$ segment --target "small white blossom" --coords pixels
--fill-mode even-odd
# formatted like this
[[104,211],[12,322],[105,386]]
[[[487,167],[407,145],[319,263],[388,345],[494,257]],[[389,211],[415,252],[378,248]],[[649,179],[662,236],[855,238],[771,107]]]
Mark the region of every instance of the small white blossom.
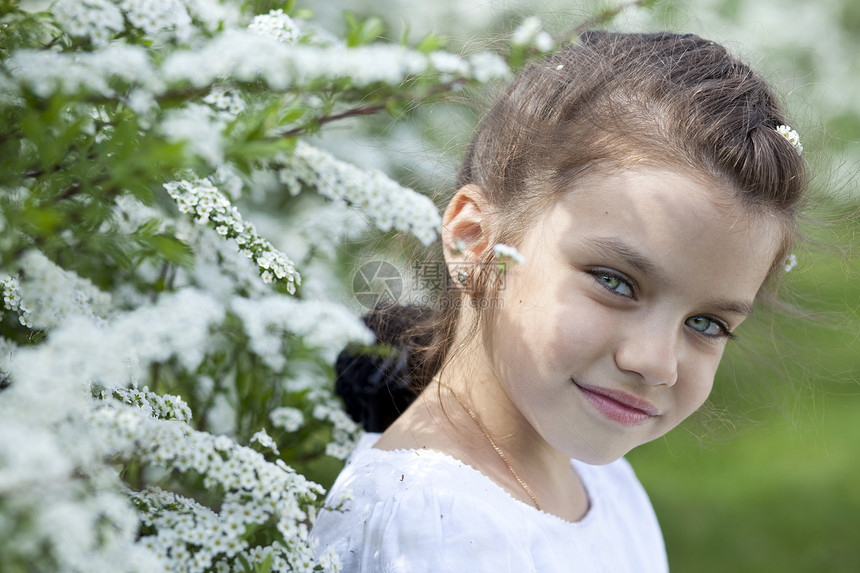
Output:
[[337,553],[331,548],[327,548],[319,557],[319,565],[322,566],[324,572],[329,573],[339,573],[342,569],[342,563]]
[[204,102],[210,105],[221,114],[224,119],[232,120],[247,107],[239,92],[225,87],[214,87],[203,99]]
[[190,408],[179,396],[161,395],[151,391],[146,386],[141,389],[131,388],[116,388],[113,393],[124,403],[137,406],[154,417],[167,420],[178,420],[186,423],[191,421],[192,415]]
[[208,225],[240,246],[247,257],[257,262],[261,277],[266,282],[283,281],[291,295],[301,282],[301,278],[290,259],[257,233],[253,225],[243,220],[242,216],[223,193],[217,188],[209,178],[193,178],[166,183],[163,186],[177,203],[180,212],[197,215],[197,223]]
[[134,89],[129,95],[125,101],[129,108],[136,114],[144,118],[150,118],[159,107],[157,102],[151,93],[142,89]]
[[252,436],[250,441],[258,443],[265,448],[271,449],[275,455],[279,455],[280,453],[276,443],[272,437],[268,435],[264,428],[263,428]]
[[260,35],[271,37],[282,43],[289,44],[294,44],[299,38],[301,34],[300,30],[293,20],[281,10],[271,10],[268,14],[262,15],[257,15],[248,27],[249,30]]
[[269,416],[272,424],[289,432],[294,432],[301,428],[304,422],[302,411],[296,408],[288,407],[281,407],[272,411]]
[[786,125],[781,125],[776,128],[777,132],[784,137],[794,148],[798,156],[802,155],[803,150],[803,146],[800,141],[799,135],[797,131]]
[[525,262],[524,256],[514,247],[499,243],[498,243],[493,246],[494,257],[502,261],[510,260],[511,262],[521,264]]
[[112,303],[110,295],[101,291],[88,280],[58,266],[48,259],[40,251],[30,250],[21,257],[19,264],[26,277],[24,281],[11,277],[0,281],[4,296],[4,304],[7,309],[18,312],[22,323],[30,328],[44,329],[56,326],[71,316],[84,316],[101,323],[110,315]]
[[315,419],[326,420],[333,424],[333,430],[332,441],[326,445],[326,454],[339,459],[346,459],[354,449],[363,433],[361,427],[352,420],[346,412],[333,401],[327,404],[317,404],[312,412]]
[[14,80],[41,98],[48,98],[56,93],[71,94],[82,92],[93,93],[107,97],[113,97],[117,94],[112,84],[120,83],[141,88],[155,94],[161,93],[165,86],[143,47],[114,42],[103,48],[92,52],[58,53],[50,51],[18,50],[8,58],[6,66]]
[[503,79],[509,79],[512,74],[507,62],[499,55],[489,52],[480,52],[470,55],[468,60],[472,68],[472,76],[478,81],[482,83]]
[[795,254],[791,253],[792,254],[787,255],[783,261],[783,265],[785,272],[789,272],[793,270],[798,265],[798,260]]
[[458,56],[449,52],[441,51],[435,51],[430,53],[428,57],[433,68],[440,72],[445,79],[456,77],[468,77],[471,71],[469,64],[465,60]]
[[338,160],[328,153],[299,141],[293,155],[279,173],[280,180],[289,186],[297,186],[299,181],[315,189],[322,195],[330,199],[342,201],[361,210],[372,218],[377,227],[384,231],[393,228],[411,233],[425,244],[430,244],[435,240],[441,226],[441,218],[433,202],[427,197],[402,186],[376,170],[363,170],[354,165]]
[[331,362],[347,343],[354,342],[369,344],[373,342],[373,335],[359,319],[352,315],[346,307],[333,303],[318,301],[298,300],[283,296],[272,295],[254,300],[236,296],[231,302],[231,308],[242,321],[244,329],[249,338],[249,346],[263,361],[268,367],[277,372],[282,371],[286,365],[282,335],[289,333],[301,338],[304,345],[320,352],[324,359]]
[[511,43],[515,45],[524,46],[534,46],[539,52],[547,52],[553,49],[555,43],[551,36],[542,28],[541,20],[534,15],[525,19],[514,31],[511,38]]
[[542,25],[541,20],[535,16],[531,16],[524,19],[522,23],[515,29],[511,37],[511,42],[515,45],[525,46],[530,44],[536,35],[541,29]]
[[71,36],[88,38],[94,46],[105,46],[114,35],[124,30],[124,21],[122,13],[118,7],[107,0],[57,0],[52,7],[52,14],[63,30]]
[[192,21],[184,4],[181,0],[120,0],[119,4],[131,24],[141,30],[149,37],[156,37],[164,34],[168,37],[174,37],[181,42],[186,42],[191,38],[193,31]]

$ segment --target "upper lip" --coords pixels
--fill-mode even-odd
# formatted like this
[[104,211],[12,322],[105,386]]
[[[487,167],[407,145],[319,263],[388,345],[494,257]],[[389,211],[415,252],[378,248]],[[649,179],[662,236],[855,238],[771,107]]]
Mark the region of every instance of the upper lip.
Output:
[[626,407],[639,410],[651,416],[659,415],[656,407],[646,400],[637,396],[620,391],[601,387],[584,384],[574,380],[574,384],[585,390],[605,397],[615,401]]

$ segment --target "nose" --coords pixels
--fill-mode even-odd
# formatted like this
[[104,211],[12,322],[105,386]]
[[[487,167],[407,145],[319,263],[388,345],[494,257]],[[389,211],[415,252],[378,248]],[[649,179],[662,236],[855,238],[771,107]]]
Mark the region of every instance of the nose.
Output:
[[640,323],[631,327],[619,344],[615,353],[615,361],[618,368],[624,371],[638,374],[644,383],[651,385],[673,386],[677,382],[678,372],[679,337],[677,331],[667,326],[654,328]]

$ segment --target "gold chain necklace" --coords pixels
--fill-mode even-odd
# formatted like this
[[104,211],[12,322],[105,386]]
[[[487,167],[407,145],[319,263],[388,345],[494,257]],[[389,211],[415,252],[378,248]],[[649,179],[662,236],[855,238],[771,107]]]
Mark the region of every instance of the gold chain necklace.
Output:
[[536,508],[542,511],[541,507],[530,487],[526,483],[519,475],[511,465],[503,451],[492,438],[484,425],[475,413],[462,400],[456,392],[449,386],[440,381],[439,384],[450,392],[479,428],[489,442],[492,447],[504,463],[515,479],[532,501]]

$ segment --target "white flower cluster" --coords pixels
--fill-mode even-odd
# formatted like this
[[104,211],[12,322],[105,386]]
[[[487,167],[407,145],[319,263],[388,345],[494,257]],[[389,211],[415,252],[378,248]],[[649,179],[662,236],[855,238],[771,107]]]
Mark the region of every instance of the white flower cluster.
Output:
[[352,85],[362,87],[381,82],[394,85],[400,84],[404,79],[427,71],[433,62],[441,66],[440,72],[455,73],[483,82],[510,77],[511,73],[504,59],[489,52],[480,52],[470,56],[465,66],[457,61],[457,56],[445,57],[438,52],[431,57],[425,54],[398,44],[372,44],[355,48],[336,44],[331,46],[287,45],[268,36],[247,31],[229,30],[194,50],[177,51],[168,56],[162,68],[163,78],[167,83],[189,82],[198,88],[209,85],[224,77],[231,77],[241,82],[248,82],[262,79],[273,89],[282,90],[323,80],[327,81],[349,79]]
[[[135,541],[138,525],[137,513],[123,494],[109,492],[104,476],[87,485],[81,477],[81,471],[46,475],[33,468],[16,466],[17,459],[5,456],[24,447],[38,447],[41,454],[47,454],[44,442],[31,435],[28,428],[7,423],[3,423],[4,444],[0,444],[0,502],[3,506],[0,527],[5,547],[14,547],[14,553],[0,558],[7,564],[9,558],[17,559],[20,570],[66,571],[80,573],[108,573],[116,571],[133,571],[143,573],[165,570],[165,563]],[[10,472],[21,473],[22,468],[33,470],[27,482],[10,487],[5,474]],[[52,471],[56,465],[49,456],[45,455],[43,470]],[[83,432],[74,432],[75,438],[86,442],[93,437]],[[49,453],[63,460],[64,450],[57,450]],[[95,485],[97,492],[88,493]]]
[[361,212],[351,208],[346,204],[340,201],[325,204],[316,208],[306,216],[298,216],[295,230],[299,236],[304,239],[308,248],[306,253],[324,257],[335,258],[336,250],[346,240],[359,237],[369,226],[368,222],[363,217]]
[[56,21],[65,32],[74,37],[88,38],[95,46],[104,46],[117,34],[125,30],[125,20],[151,38],[174,38],[181,42],[187,42],[193,35],[194,29],[191,18],[183,2],[179,0],[120,0],[113,2],[106,0],[57,0],[52,7],[52,12]]
[[91,52],[59,53],[48,51],[21,50],[14,53],[7,59],[5,67],[15,83],[7,86],[10,95],[16,95],[19,85],[33,92],[36,96],[47,99],[55,94],[74,94],[80,92],[92,93],[105,97],[116,97],[116,91],[112,85],[118,82],[130,86],[137,86],[149,92],[157,94],[164,91],[165,86],[144,47],[114,42],[102,49]]
[[112,306],[111,297],[94,286],[92,282],[56,265],[37,250],[29,250],[20,258],[19,265],[27,279],[20,281],[16,278],[10,277],[1,282],[4,292],[4,303],[7,309],[18,312],[21,323],[29,328],[46,329],[59,325],[70,316],[84,316],[101,323],[109,316]]
[[254,300],[235,296],[230,305],[232,311],[239,317],[248,336],[250,349],[259,356],[265,364],[275,372],[281,372],[286,365],[283,336],[288,333],[300,339],[302,344],[317,351],[327,362],[332,362],[342,348],[352,341],[370,345],[374,339],[372,332],[344,306],[331,302],[298,300],[282,296],[271,295]]
[[326,453],[334,458],[345,460],[352,452],[363,434],[363,430],[349,416],[334,399],[327,403],[317,404],[313,411],[313,417],[320,420],[327,420],[333,424],[332,442],[328,443],[326,447]]
[[534,46],[539,52],[550,52],[555,46],[555,42],[549,33],[542,29],[542,22],[537,16],[529,16],[514,30],[511,39],[512,44],[522,46]]
[[246,257],[255,261],[261,272],[261,276],[264,282],[271,283],[277,280],[285,282],[288,292],[294,293],[297,285],[301,284],[301,279],[292,262],[269,242],[258,234],[253,224],[243,220],[242,216],[221,191],[207,178],[194,178],[166,183],[164,187],[177,203],[181,212],[196,215],[198,223],[209,225],[219,234],[232,240]]
[[250,31],[263,36],[267,36],[285,44],[295,44],[301,35],[300,29],[288,15],[284,14],[282,10],[272,10],[267,14],[256,16],[248,27]]
[[113,390],[114,396],[124,403],[135,406],[148,415],[152,417],[167,420],[178,420],[189,424],[192,418],[192,413],[186,402],[180,396],[162,395],[151,391],[145,385],[142,389],[132,388],[117,388]]
[[442,74],[444,80],[449,80],[458,77],[468,77],[471,73],[471,69],[468,62],[459,56],[450,52],[444,51],[435,51],[428,54],[429,62],[433,68]]
[[184,107],[167,113],[159,126],[160,131],[169,141],[181,141],[185,142],[189,151],[213,166],[220,164],[223,160],[223,132],[227,123],[207,105],[191,103]]
[[489,52],[479,52],[468,57],[468,60],[472,69],[472,77],[479,82],[484,83],[501,79],[509,79],[511,76],[511,71],[506,61],[499,55]]
[[300,429],[304,423],[304,419],[302,411],[296,408],[288,407],[281,407],[275,409],[270,412],[269,417],[273,425],[282,429],[288,432],[294,432]]
[[271,290],[260,278],[260,270],[255,261],[243,255],[232,241],[227,241],[212,228],[194,224],[191,220],[181,221],[177,221],[177,238],[181,239],[194,250],[195,260],[193,269],[177,269],[177,284],[192,286],[205,287],[208,293],[226,305],[236,292],[242,292],[252,297],[270,294]]
[[201,87],[214,83],[218,78],[231,77],[239,81],[265,80],[272,89],[283,90],[296,85],[303,85],[316,80],[350,79],[355,86],[364,86],[378,82],[397,84],[410,75],[421,73],[427,69],[427,58],[419,52],[395,44],[381,44],[350,48],[343,46],[324,47],[300,45],[288,45],[268,36],[249,31],[230,30],[214,38],[199,49],[175,52],[166,59],[162,68],[165,80],[170,83],[189,82],[193,85]]
[[441,218],[434,204],[428,197],[400,185],[378,170],[364,170],[354,165],[338,160],[328,153],[299,141],[293,155],[279,172],[279,178],[293,194],[301,189],[301,183],[310,186],[327,198],[344,202],[367,214],[381,231],[387,231],[393,228],[414,234],[425,245],[431,244],[436,238],[441,226]]
[[195,22],[202,24],[203,29],[211,33],[218,31],[220,29],[229,29],[238,25],[241,20],[240,4],[236,2],[228,2],[220,0],[183,0],[189,14]]
[[[109,391],[127,386],[148,364],[176,357],[186,368],[196,368],[206,347],[210,324],[224,318],[223,309],[206,296],[189,290],[161,297],[158,304],[116,316],[101,326],[82,316],[68,318],[41,344],[16,350],[8,369],[13,382],[0,396],[0,486],[0,502],[4,507],[2,528],[7,547],[16,547],[17,554],[34,563],[53,558],[62,570],[102,572],[122,570],[149,571],[166,569],[154,554],[136,542],[137,514],[127,501],[115,470],[104,462],[105,444],[118,439],[135,440],[135,421],[147,419],[167,427],[185,427],[184,422],[149,419],[150,411],[127,409],[123,412],[137,412],[119,434],[103,435],[96,431],[88,416],[92,408],[91,381]],[[184,412],[179,402],[174,402],[173,411]],[[40,569],[53,570],[51,564]]]
[[32,329],[33,325],[30,316],[30,312],[26,306],[22,305],[19,280],[17,276],[7,276],[0,281],[0,290],[2,288],[4,305],[5,309],[19,314],[19,323]]
[[277,444],[273,438],[266,432],[265,427],[252,436],[250,440],[251,443],[257,443],[264,448],[271,450],[276,456],[280,454]]
[[[13,359],[12,372],[17,381],[12,390],[24,392],[37,392],[41,395],[39,411],[29,414],[35,419],[40,416],[46,419],[62,415],[75,405],[67,403],[93,383],[109,391],[126,386],[140,378],[143,371],[150,363],[167,361],[173,356],[187,372],[195,372],[204,356],[210,334],[210,326],[223,320],[225,309],[209,296],[192,289],[185,289],[177,293],[163,294],[156,304],[138,308],[111,318],[106,324],[98,325],[91,320],[80,316],[65,320],[61,326],[52,330],[48,342],[19,353]],[[39,388],[55,388],[52,392],[42,393]]]
[[783,136],[794,148],[798,156],[802,155],[803,150],[803,146],[801,143],[798,132],[789,126],[785,125],[781,125],[776,128],[777,133]]
[[174,37],[181,42],[186,42],[191,39],[193,32],[192,20],[182,0],[120,0],[119,4],[130,24],[143,31],[148,37]]
[[[113,42],[94,52],[59,53],[51,51],[16,51],[4,65],[9,76],[0,75],[3,100],[18,97],[19,85],[46,99],[55,93],[72,94],[83,91],[113,98],[117,93],[112,85],[118,82],[130,87],[139,103],[150,102],[143,94],[160,95],[171,85],[187,83],[199,88],[210,86],[227,77],[239,82],[264,81],[273,89],[284,90],[317,82],[348,79],[354,86],[362,87],[381,82],[397,86],[409,77],[434,69],[451,77],[473,78],[481,82],[510,77],[511,73],[504,59],[489,52],[476,53],[463,60],[455,55],[438,52],[428,55],[397,44],[372,44],[355,48],[337,44],[326,46],[292,45],[253,30],[229,29],[191,48],[175,50],[158,67],[150,60],[144,47]],[[126,0],[130,18],[134,17],[140,26],[150,30],[170,28],[175,33],[182,29],[189,14],[174,0]],[[81,4],[73,0],[59,0],[71,15],[69,21],[82,21],[82,14],[103,28],[117,17],[100,19],[102,10],[92,6],[110,6],[118,14],[117,8],[104,0],[87,0]],[[280,26],[285,37],[290,35],[285,18],[267,15],[256,28],[268,30]],[[186,15],[159,21],[147,7],[155,5],[159,11]],[[83,33],[101,38],[109,32],[86,28]]]
[[[318,563],[326,571],[339,571],[340,565],[339,560],[333,566],[325,564],[322,558],[316,563],[306,543],[294,542],[290,546],[277,540],[270,546],[251,546],[246,542],[237,539],[232,535],[224,532],[256,525],[265,514],[256,507],[230,502],[224,504],[220,515],[192,499],[153,487],[132,497],[140,509],[151,515],[145,522],[151,527],[156,527],[168,533],[146,536],[143,541],[144,545],[160,555],[170,552],[171,559],[165,565],[176,571],[196,571],[213,570],[217,573],[243,573],[247,571],[243,561],[252,567],[261,568],[267,559],[271,559],[270,571],[281,572],[300,570],[312,571]],[[197,546],[204,543],[210,543],[219,547],[216,553]]]
[[[107,451],[122,455],[135,455],[145,463],[185,472],[191,470],[204,476],[204,483],[208,489],[226,492],[218,513],[193,500],[155,489],[147,490],[134,498],[145,515],[143,524],[155,530],[151,535],[144,534],[142,543],[178,571],[202,571],[214,566],[223,568],[233,562],[240,566],[239,555],[254,564],[260,564],[270,552],[274,557],[273,570],[288,571],[290,566],[307,565],[311,571],[316,563],[308,539],[307,521],[313,517],[302,507],[313,503],[324,492],[320,486],[307,480],[279,460],[275,463],[268,463],[261,454],[249,448],[240,446],[227,437],[195,431],[186,424],[155,419],[138,410],[106,407],[94,411],[90,418],[96,434],[102,437]],[[273,519],[283,539],[268,547],[251,548],[243,537],[248,527],[260,526]]]
[[52,7],[52,12],[56,21],[64,31],[72,37],[83,38],[88,38],[94,46],[102,46],[107,45],[114,35],[124,30],[125,26],[123,15],[119,8],[112,2],[108,0],[57,0]]
[[218,112],[224,119],[229,120],[235,119],[247,106],[239,91],[225,87],[220,86],[216,86],[203,98],[203,102],[208,104]]

